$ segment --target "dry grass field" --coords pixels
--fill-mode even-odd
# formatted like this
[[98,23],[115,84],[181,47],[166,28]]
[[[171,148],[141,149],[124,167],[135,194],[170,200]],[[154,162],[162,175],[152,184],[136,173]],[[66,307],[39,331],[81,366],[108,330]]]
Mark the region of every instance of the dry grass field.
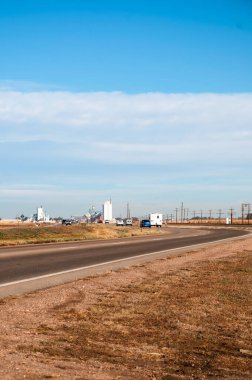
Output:
[[100,380],[130,379],[139,380],[211,379],[252,379],[252,331],[251,327],[252,251],[252,241],[250,237],[240,241],[224,243],[138,266],[82,280],[66,285],[20,297],[13,297],[0,302],[1,313],[0,378],[6,380],[25,378],[31,380],[49,379]]
[[4,226],[0,226],[0,246],[27,244],[33,244],[55,242],[80,241],[98,239],[110,239],[126,237],[162,233],[159,229],[154,228],[141,230],[139,226],[129,227],[120,227],[111,225],[97,224],[78,224],[69,226],[59,225],[39,225],[33,224],[29,225],[19,224],[21,225],[9,226],[11,225]]
[[58,315],[59,325],[53,332],[46,326],[40,326],[39,333],[43,335],[49,333],[50,337],[38,350],[50,358],[57,357],[64,360],[88,360],[92,358],[115,365],[120,364],[131,370],[135,367],[144,367],[146,372],[153,373],[157,378],[165,380],[176,378],[191,377],[202,379],[207,377],[236,379],[249,378],[249,368],[252,358],[251,343],[252,339],[251,324],[248,319],[251,304],[252,270],[251,252],[244,252],[240,257],[233,260],[226,259],[210,265],[206,263],[199,268],[187,268],[171,276],[163,275],[147,279],[137,286],[124,286],[111,293],[105,294],[97,304],[88,310],[77,310],[74,306],[70,307],[56,308],[52,311]]
[[[28,223],[8,223],[2,224],[0,226],[0,246],[6,246],[10,245],[12,246],[26,244],[34,244],[56,242],[62,242],[77,241],[101,239],[113,239],[126,237],[159,234],[167,231],[165,227],[161,229],[153,228],[146,228],[141,230],[138,223],[131,227],[121,227],[113,225],[101,224],[78,224],[69,226],[65,226],[60,224],[52,224],[52,225]],[[201,228],[201,224],[188,224],[185,228]],[[172,224],[174,225],[168,225],[169,228],[180,227],[180,225]],[[213,226],[209,226],[208,228],[218,228],[223,227],[220,225]],[[239,228],[242,228],[248,229],[248,225]]]
[[[221,220],[215,219],[198,219],[192,220],[194,219],[188,219],[190,220],[185,220],[184,219],[183,224],[192,225],[201,225],[199,224],[208,225],[226,225],[226,219],[219,219]],[[233,219],[232,224],[235,225],[242,225],[246,226],[248,225],[252,225],[252,220],[248,220],[245,218],[244,217],[243,224],[241,219]],[[172,222],[170,221],[167,222],[167,224],[175,224],[175,223],[174,219]],[[178,224],[180,224],[181,223],[179,219],[177,220]]]

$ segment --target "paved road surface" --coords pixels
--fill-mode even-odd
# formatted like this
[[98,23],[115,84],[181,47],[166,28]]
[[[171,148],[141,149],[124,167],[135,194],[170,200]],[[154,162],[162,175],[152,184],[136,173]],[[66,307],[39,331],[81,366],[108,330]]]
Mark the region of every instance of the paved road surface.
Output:
[[155,256],[155,252],[169,254],[168,250],[173,250],[177,248],[206,243],[241,236],[247,233],[243,231],[222,229],[218,230],[176,229],[175,228],[164,234],[159,235],[103,241],[93,241],[66,243],[61,243],[14,247],[0,247],[0,297],[4,296],[42,288],[74,280],[85,276],[83,269],[86,269],[103,267],[105,262],[111,264],[123,261],[127,264],[127,259],[134,257],[146,257],[150,255]]

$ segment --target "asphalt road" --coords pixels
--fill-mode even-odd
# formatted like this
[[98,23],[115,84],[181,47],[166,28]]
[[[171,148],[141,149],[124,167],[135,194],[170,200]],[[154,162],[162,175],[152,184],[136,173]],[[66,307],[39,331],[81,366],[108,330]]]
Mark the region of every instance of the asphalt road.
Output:
[[[176,248],[185,247],[212,242],[219,240],[241,236],[248,233],[244,231],[221,229],[216,230],[178,229],[173,228],[167,234],[130,238],[102,241],[91,241],[67,243],[61,243],[14,247],[0,247],[0,295],[8,295],[32,289],[29,287],[24,288],[24,284],[40,278],[40,285],[32,288],[33,290],[69,281],[80,277],[76,276],[55,282],[45,281],[44,279],[48,277],[59,276],[65,272],[70,272],[74,273],[81,269],[101,266],[105,263],[112,263],[146,255],[155,255],[155,252],[160,252],[172,250]],[[12,286],[15,285],[16,291],[3,292]],[[19,282],[23,286],[18,286]]]

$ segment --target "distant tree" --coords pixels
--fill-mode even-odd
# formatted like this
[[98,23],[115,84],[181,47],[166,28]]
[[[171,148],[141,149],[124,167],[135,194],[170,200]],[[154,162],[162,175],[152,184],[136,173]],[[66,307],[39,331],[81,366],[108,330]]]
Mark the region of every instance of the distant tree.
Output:
[[28,217],[23,214],[20,215],[20,220],[23,221],[27,221],[28,219]]
[[53,220],[57,222],[61,222],[63,219],[63,218],[59,216],[60,217],[50,218],[50,220]]

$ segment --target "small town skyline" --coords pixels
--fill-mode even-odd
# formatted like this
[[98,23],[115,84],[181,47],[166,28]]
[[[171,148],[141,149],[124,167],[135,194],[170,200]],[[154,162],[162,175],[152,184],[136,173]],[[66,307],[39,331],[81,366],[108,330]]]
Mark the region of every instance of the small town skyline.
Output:
[[[119,219],[136,218],[140,219],[147,218],[152,212],[160,212],[160,210],[145,210],[146,212],[140,215],[132,213],[132,210],[128,201],[126,204],[124,212],[116,213],[118,214],[113,213],[114,207],[111,199],[104,201],[100,208],[93,205],[89,207],[88,211],[82,213],[67,215],[57,214],[59,215],[49,215],[49,214],[42,205],[38,207],[36,212],[29,215],[25,213],[16,213],[16,216],[11,218],[0,218],[0,220],[15,220],[37,222],[49,222],[52,220],[56,220],[70,218],[85,221],[83,222],[112,221]],[[228,220],[237,219],[248,220],[252,219],[252,205],[248,202],[243,202],[238,209],[231,207],[227,209],[223,208],[213,209],[214,208],[206,209],[192,209],[182,202],[178,205],[179,206],[161,213],[164,219],[170,221],[179,222],[191,220]]]

